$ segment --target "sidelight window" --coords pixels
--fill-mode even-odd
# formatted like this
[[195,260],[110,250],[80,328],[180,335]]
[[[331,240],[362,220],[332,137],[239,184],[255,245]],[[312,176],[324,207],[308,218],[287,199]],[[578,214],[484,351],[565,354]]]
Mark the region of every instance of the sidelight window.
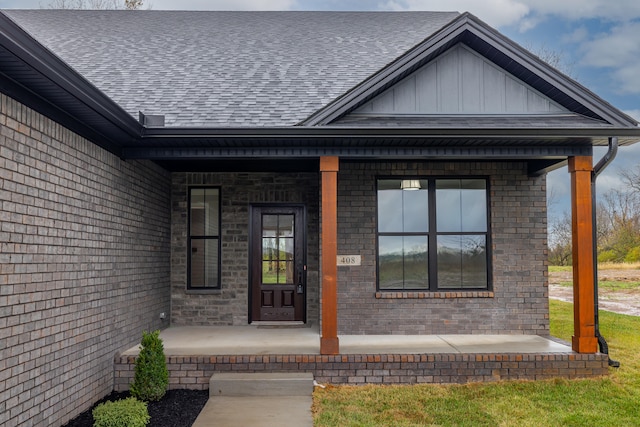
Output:
[[189,188],[189,221],[188,244],[189,248],[188,267],[188,289],[213,289],[220,288],[220,190],[216,188]]

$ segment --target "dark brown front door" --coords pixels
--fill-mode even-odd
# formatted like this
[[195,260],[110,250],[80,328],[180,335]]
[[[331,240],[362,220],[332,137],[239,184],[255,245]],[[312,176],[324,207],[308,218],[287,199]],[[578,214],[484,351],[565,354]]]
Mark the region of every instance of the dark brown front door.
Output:
[[251,321],[305,321],[306,288],[305,283],[305,225],[304,208],[300,206],[252,206],[251,217],[252,224],[251,231]]

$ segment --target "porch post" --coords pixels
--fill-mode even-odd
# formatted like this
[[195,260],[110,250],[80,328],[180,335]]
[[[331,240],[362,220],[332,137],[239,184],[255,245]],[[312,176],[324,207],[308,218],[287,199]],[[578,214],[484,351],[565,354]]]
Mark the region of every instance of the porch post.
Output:
[[337,175],[339,168],[339,158],[334,156],[325,156],[320,158],[321,186],[321,212],[322,218],[321,223],[322,233],[321,237],[322,269],[322,288],[321,292],[322,298],[321,304],[322,308],[322,328],[320,342],[320,353],[327,355],[339,353],[339,341],[337,335]]
[[593,251],[595,243],[593,239],[592,207],[591,185],[592,163],[592,156],[577,156],[569,158],[569,171],[571,175],[572,242],[573,278],[574,310],[574,335],[572,339],[572,349],[579,353],[597,353],[597,339],[595,334],[594,287],[594,262]]

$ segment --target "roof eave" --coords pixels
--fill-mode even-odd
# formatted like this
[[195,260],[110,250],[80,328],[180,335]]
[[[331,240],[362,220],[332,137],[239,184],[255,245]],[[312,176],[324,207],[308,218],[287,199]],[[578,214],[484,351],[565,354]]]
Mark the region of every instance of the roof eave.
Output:
[[[0,10],[0,45],[7,61],[6,66],[0,69],[0,74],[3,79],[3,85],[8,94],[29,107],[58,122],[112,152],[118,155],[122,146],[137,138],[141,133],[142,125],[112,100],[67,64],[37,41]],[[61,105],[73,101],[75,111],[70,111]],[[30,75],[16,71],[19,67],[30,71]]]
[[156,139],[181,139],[204,138],[212,139],[223,138],[239,139],[268,137],[289,139],[342,138],[356,137],[383,138],[395,137],[400,138],[446,138],[469,137],[485,138],[490,137],[516,139],[581,138],[607,138],[613,136],[640,141],[640,128],[614,127],[574,128],[490,127],[440,128],[394,127],[358,127],[336,126],[306,127],[296,126],[294,127],[221,127],[217,128],[201,127],[194,127],[188,128],[178,127],[144,128],[141,137],[141,141]]

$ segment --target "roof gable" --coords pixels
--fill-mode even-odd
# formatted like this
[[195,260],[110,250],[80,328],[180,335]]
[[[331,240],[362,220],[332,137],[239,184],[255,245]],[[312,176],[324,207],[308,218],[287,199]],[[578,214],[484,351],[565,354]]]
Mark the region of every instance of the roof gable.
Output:
[[530,114],[534,115],[567,112],[568,110],[500,68],[463,44],[459,44],[408,76],[381,94],[354,110],[351,115],[370,114],[391,116],[404,115],[479,115]]
[[[428,64],[441,61],[456,50],[459,43],[476,57],[485,58],[480,62],[473,60],[478,64],[490,64],[516,79],[508,81],[519,83],[511,88],[513,92],[522,91],[527,88],[527,96],[520,99],[527,102],[519,108],[524,112],[532,112],[541,107],[534,104],[549,102],[549,113],[557,108],[593,120],[617,127],[637,127],[637,122],[590,91],[496,31],[469,13],[465,13],[398,59],[352,89],[346,94],[307,118],[301,124],[307,126],[326,125],[334,123],[361,108],[371,101]],[[483,110],[474,101],[457,101],[457,105],[448,105],[443,101],[438,108],[437,99],[433,110],[440,114],[446,114],[454,109],[467,108],[463,103],[476,104],[476,112]],[[446,85],[460,91],[462,83]],[[455,69],[459,74],[459,69],[455,64],[448,66],[450,71]],[[505,106],[505,114],[518,108]],[[478,83],[474,86],[479,89],[490,82]],[[478,71],[473,72],[476,78],[485,76]],[[500,100],[492,100],[495,109]],[[494,78],[500,78],[494,72]],[[533,89],[530,96],[528,89]]]

